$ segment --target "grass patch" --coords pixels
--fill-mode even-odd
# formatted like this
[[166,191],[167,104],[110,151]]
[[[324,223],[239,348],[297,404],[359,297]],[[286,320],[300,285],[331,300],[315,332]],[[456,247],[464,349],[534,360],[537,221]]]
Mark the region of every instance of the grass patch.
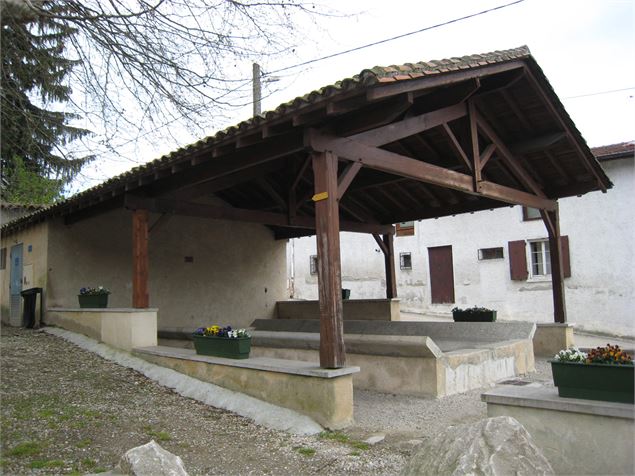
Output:
[[357,450],[355,450],[351,452],[350,451],[349,456],[351,456],[357,457],[361,456],[361,452]]
[[27,456],[33,456],[37,454],[41,451],[40,443],[33,441],[28,441],[19,444],[7,452],[8,456],[20,457]]
[[359,450],[366,450],[370,449],[370,445],[364,442],[358,441],[353,441],[349,444],[354,448],[355,448]]
[[32,469],[57,468],[65,466],[65,462],[60,460],[35,460],[31,462],[30,467]]
[[78,448],[85,448],[89,446],[92,442],[92,440],[90,439],[84,439],[80,441],[76,444],[77,449]]
[[147,435],[158,441],[162,442],[169,441],[171,440],[171,436],[168,432],[164,431],[158,431],[153,429],[152,427],[147,426],[143,428],[145,430]]
[[315,455],[316,451],[314,448],[306,447],[299,447],[295,450],[300,454],[307,457],[311,457]]
[[56,412],[51,409],[43,409],[45,410],[40,410],[38,413],[40,418],[49,418],[55,416]]
[[90,459],[85,459],[81,462],[83,466],[89,469],[94,468],[97,464],[98,463],[94,460]]
[[[322,439],[339,442],[340,443],[346,444],[357,450],[366,450],[370,449],[370,445],[364,442],[349,439],[351,438],[343,433],[336,431],[324,431],[317,436]],[[350,454],[356,456],[360,454],[352,454],[355,453],[359,453],[359,451],[354,451]]]
[[349,437],[343,433],[336,431],[335,432],[329,431],[322,431],[318,436],[319,438],[329,440],[336,441],[342,443],[348,443],[349,441]]
[[96,473],[104,473],[108,471],[107,469],[102,467],[100,467],[93,469],[93,472]]

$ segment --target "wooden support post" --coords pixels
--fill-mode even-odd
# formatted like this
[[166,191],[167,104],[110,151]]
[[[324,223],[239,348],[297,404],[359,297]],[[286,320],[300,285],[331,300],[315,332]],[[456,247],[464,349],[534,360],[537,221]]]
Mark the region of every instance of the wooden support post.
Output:
[[343,335],[343,309],[341,289],[341,267],[339,229],[338,190],[337,174],[338,164],[337,157],[329,152],[315,152],[312,157],[315,188],[313,199],[315,203],[316,237],[317,243],[320,320],[320,367],[325,368],[339,368],[345,366],[345,351]]
[[468,103],[468,110],[470,126],[470,130],[472,153],[472,158],[473,164],[472,168],[473,176],[473,188],[476,193],[481,191],[482,174],[481,173],[480,150],[478,136],[478,131],[476,109],[473,101],[471,99]]
[[394,234],[383,234],[383,240],[386,249],[385,256],[386,286],[386,295],[387,299],[397,298],[397,286],[395,268],[394,239]]
[[133,275],[132,282],[133,291],[132,302],[132,308],[149,308],[148,277],[149,260],[148,257],[148,210],[142,209],[133,210],[132,221]]
[[564,269],[563,262],[562,243],[559,226],[559,218],[558,207],[553,211],[541,211],[541,215],[545,224],[549,238],[550,258],[551,268],[554,315],[554,322],[559,323],[564,323],[567,321],[566,316],[566,309],[564,279]]

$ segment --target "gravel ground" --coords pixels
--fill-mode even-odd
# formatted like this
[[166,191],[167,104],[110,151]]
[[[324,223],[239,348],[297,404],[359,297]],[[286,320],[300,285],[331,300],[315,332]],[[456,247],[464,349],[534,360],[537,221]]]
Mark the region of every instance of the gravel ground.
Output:
[[[478,420],[486,416],[486,407],[480,400],[480,390],[436,400],[360,391],[355,392],[355,426],[342,433],[327,433],[312,437],[300,437],[258,426],[247,419],[181,396],[134,371],[105,360],[62,339],[39,331],[3,327],[0,343],[1,359],[1,470],[6,475],[37,474],[75,474],[94,473],[112,469],[125,451],[154,439],[167,450],[180,456],[190,474],[348,474],[397,474],[422,441],[449,426]],[[537,361],[538,372],[525,379],[547,382],[551,377],[546,361]],[[386,438],[376,445],[364,444],[363,440],[379,433]]]

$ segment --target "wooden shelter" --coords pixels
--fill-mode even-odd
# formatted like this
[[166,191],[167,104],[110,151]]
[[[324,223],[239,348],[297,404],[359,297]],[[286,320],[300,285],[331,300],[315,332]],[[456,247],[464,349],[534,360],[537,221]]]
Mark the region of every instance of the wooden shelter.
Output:
[[[611,184],[526,47],[437,61],[368,69],[355,76],[313,92],[126,173],[60,203],[5,226],[5,231],[62,214],[68,224],[121,206],[132,210],[134,263],[133,307],[148,307],[148,212],[263,223],[280,239],[317,234],[321,335],[320,366],[333,369],[344,365],[339,231],[372,233],[385,255],[387,298],[396,297],[393,243],[394,223],[445,216],[518,204],[540,209],[550,240],[555,322],[566,322],[557,199],[610,188]],[[210,195],[221,199],[226,206],[210,205]]]

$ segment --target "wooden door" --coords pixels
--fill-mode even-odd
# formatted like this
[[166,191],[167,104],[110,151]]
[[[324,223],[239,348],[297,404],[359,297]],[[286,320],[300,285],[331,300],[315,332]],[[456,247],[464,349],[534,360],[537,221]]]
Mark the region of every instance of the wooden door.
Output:
[[23,244],[17,244],[11,248],[10,253],[10,317],[10,323],[14,326],[21,326],[22,324],[21,306],[22,302],[21,293],[22,289],[23,269]]
[[431,300],[432,303],[455,303],[453,268],[452,246],[442,246],[438,247],[428,248],[430,276]]

